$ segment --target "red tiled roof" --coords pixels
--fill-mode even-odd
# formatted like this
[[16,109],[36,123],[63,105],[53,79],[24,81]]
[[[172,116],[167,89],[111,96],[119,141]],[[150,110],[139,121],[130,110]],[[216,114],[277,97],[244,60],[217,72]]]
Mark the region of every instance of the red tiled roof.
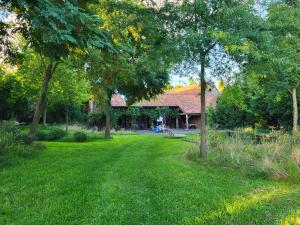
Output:
[[126,107],[127,105],[125,100],[124,97],[123,97],[120,95],[113,95],[111,101],[111,105],[114,107]]
[[[193,86],[185,87],[180,89],[170,90],[166,91],[164,94],[159,95],[151,100],[146,101],[146,100],[134,104],[135,106],[148,107],[179,107],[183,113],[194,114],[200,114],[201,107],[200,100],[200,88],[194,85]],[[111,102],[113,107],[126,107],[126,101],[122,96],[118,95],[114,95]],[[208,106],[210,105],[215,106],[218,93],[213,90],[207,93],[206,98],[206,105]]]

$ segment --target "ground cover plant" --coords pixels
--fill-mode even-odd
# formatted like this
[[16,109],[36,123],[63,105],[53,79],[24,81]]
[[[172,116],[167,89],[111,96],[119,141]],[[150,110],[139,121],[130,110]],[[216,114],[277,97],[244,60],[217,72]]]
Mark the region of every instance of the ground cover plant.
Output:
[[[39,125],[36,135],[35,139],[42,141],[64,141],[71,142],[76,141],[76,136],[80,133],[86,135],[86,141],[98,140],[104,138],[104,131],[102,130],[98,131],[98,130],[91,129],[83,125],[77,124],[69,125],[68,130],[68,132],[65,131],[65,125],[63,124],[50,124],[48,125]],[[121,129],[117,131],[112,129],[111,133],[114,135],[137,135],[137,133],[133,131]],[[20,129],[21,133],[25,135],[28,131],[29,130],[29,126],[22,126],[18,128]]]
[[295,224],[299,218],[300,190],[299,185],[254,177],[246,176],[237,170],[200,164],[188,160],[183,156],[191,143],[176,139],[169,139],[159,135],[115,135],[112,139],[93,141],[83,143],[63,142],[45,142],[48,148],[36,157],[23,160],[13,166],[4,168],[0,172],[0,224],[98,224],[113,225],[130,224],[173,225],[180,224],[184,225],[205,224]]

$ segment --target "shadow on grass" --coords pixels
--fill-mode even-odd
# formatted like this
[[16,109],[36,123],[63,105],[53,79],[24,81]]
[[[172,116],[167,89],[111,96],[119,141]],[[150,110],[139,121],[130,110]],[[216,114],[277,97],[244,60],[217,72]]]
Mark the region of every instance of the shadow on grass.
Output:
[[34,145],[29,147],[33,148],[29,151],[21,152],[14,152],[3,155],[0,155],[0,170],[8,167],[12,167],[17,166],[22,162],[25,160],[32,159],[36,157],[38,157],[39,154],[47,149],[47,147],[43,144],[39,142],[38,143],[34,143]]
[[222,207],[207,214],[194,217],[193,219],[186,219],[182,221],[182,225],[220,224],[300,224],[298,223],[283,223],[289,221],[295,222],[299,218],[290,212],[295,212],[299,206],[300,200],[300,189],[298,189],[287,187],[281,187],[268,190],[264,189],[255,189],[252,191],[241,196],[234,196],[232,200],[224,203]]

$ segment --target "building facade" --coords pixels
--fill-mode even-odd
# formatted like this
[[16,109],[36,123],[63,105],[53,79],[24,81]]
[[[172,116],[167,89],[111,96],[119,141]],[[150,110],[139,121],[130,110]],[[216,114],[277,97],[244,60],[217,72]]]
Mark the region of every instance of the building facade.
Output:
[[[143,110],[148,110],[154,109],[160,107],[167,107],[178,111],[178,116],[174,117],[167,116],[161,115],[155,121],[151,120],[149,116],[143,114],[137,118],[136,123],[134,129],[148,129],[154,126],[162,120],[162,122],[165,126],[169,128],[186,129],[195,129],[200,127],[201,119],[200,87],[197,85],[190,85],[190,86],[174,89],[168,90],[164,93],[150,100],[146,101],[142,101],[134,104],[133,106],[143,108]],[[206,107],[210,106],[215,107],[217,98],[219,94],[218,90],[214,87],[212,88],[208,88],[206,95]],[[111,104],[114,109],[126,109],[127,105],[125,99],[120,95],[114,95],[111,100]],[[118,127],[128,129],[133,128],[129,116],[123,115],[118,120]]]

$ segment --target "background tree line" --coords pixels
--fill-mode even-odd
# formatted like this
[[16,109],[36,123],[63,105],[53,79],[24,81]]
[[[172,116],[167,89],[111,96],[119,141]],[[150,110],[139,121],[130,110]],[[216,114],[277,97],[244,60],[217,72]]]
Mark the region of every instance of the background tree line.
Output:
[[[0,43],[2,60],[1,67],[0,91],[2,104],[3,118],[32,119],[32,125],[28,136],[34,136],[39,123],[44,118],[51,118],[51,110],[61,108],[65,123],[74,118],[75,111],[82,112],[84,103],[92,95],[105,112],[106,118],[106,137],[109,137],[112,120],[111,98],[113,94],[123,94],[129,104],[142,99],[149,99],[163,91],[168,84],[170,71],[177,64],[184,63],[196,67],[201,86],[201,135],[200,153],[204,158],[207,154],[206,141],[206,100],[205,95],[208,82],[211,76],[220,79],[232,78],[219,99],[215,111],[210,110],[210,122],[219,127],[233,127],[249,125],[263,127],[270,125],[292,127],[296,133],[298,125],[298,110],[297,91],[299,84],[299,42],[299,0],[270,1],[265,14],[256,9],[261,7],[252,1],[222,0],[201,0],[173,2],[166,1],[161,5],[146,1],[126,1],[107,0],[103,1],[57,0],[40,0],[34,1],[24,0],[0,1],[1,16],[0,29],[1,39]],[[233,112],[239,114],[235,121],[231,119]],[[292,109],[292,120],[289,109]]]

